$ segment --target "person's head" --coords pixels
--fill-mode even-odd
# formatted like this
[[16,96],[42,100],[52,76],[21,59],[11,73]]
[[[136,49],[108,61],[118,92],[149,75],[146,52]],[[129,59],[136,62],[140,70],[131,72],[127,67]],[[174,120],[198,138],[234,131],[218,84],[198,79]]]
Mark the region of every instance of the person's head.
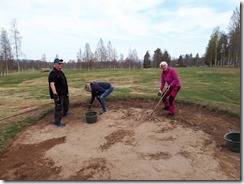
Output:
[[85,86],[85,90],[89,92],[91,92],[92,91],[90,83],[87,83]]
[[61,70],[62,69],[63,61],[62,59],[56,58],[54,60],[54,66],[57,70]]
[[168,67],[168,66],[167,62],[163,61],[162,61],[159,66],[160,66],[160,68],[164,71],[166,71]]

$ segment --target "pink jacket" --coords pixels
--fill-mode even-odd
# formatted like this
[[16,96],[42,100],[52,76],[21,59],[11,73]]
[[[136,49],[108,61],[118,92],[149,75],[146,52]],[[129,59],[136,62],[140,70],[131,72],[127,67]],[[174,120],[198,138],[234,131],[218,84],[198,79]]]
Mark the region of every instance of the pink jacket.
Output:
[[161,77],[161,83],[160,90],[164,90],[163,89],[165,85],[165,83],[166,83],[171,86],[173,87],[174,86],[180,87],[181,85],[181,81],[180,83],[179,77],[177,73],[174,68],[170,67],[168,67],[167,70],[162,72]]

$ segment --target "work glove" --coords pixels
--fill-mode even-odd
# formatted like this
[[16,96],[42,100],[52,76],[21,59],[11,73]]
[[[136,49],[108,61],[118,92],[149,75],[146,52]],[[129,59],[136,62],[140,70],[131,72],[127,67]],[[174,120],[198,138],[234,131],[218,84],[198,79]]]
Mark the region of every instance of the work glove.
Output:
[[56,94],[54,94],[54,101],[57,102],[59,101],[59,96]]
[[163,95],[162,94],[162,91],[160,89],[157,94],[159,96]]

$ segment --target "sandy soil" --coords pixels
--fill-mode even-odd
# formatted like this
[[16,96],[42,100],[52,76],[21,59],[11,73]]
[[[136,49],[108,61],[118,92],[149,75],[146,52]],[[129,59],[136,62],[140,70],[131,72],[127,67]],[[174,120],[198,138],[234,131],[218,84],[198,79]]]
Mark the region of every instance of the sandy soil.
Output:
[[[0,163],[0,179],[3,180],[240,180],[240,153],[231,152],[226,147],[226,143],[223,138],[226,133],[234,131],[240,131],[240,120],[199,108],[176,103],[176,114],[174,118],[168,120],[166,117],[167,112],[162,110],[162,106],[158,107],[150,120],[150,116],[157,102],[148,100],[135,100],[131,101],[111,101],[107,102],[109,111],[106,114],[98,116],[98,121],[93,124],[86,123],[84,115],[87,110],[85,104],[70,108],[72,115],[62,118],[66,125],[65,127],[56,127],[52,124],[53,118],[53,114],[47,116],[31,126],[22,131],[12,142],[8,147],[1,152]],[[100,111],[98,104],[95,104],[94,111]]]

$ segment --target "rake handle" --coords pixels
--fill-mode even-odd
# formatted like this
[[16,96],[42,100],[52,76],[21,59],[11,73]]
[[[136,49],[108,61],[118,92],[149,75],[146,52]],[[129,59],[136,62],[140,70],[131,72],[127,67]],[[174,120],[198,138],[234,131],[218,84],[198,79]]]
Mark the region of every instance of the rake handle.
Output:
[[165,91],[161,98],[160,99],[158,103],[155,107],[151,115],[149,116],[151,117],[155,111],[162,100],[169,89],[171,87],[168,87]]

